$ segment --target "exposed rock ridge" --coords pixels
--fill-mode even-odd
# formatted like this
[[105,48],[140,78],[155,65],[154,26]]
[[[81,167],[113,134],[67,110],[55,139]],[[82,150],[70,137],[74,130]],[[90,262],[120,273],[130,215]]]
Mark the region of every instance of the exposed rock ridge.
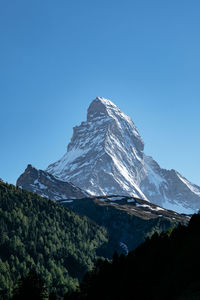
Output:
[[71,199],[82,198],[89,195],[88,194],[84,192],[79,188],[74,185],[73,183],[67,182],[62,181],[55,178],[53,175],[41,170],[37,170],[36,168],[29,164],[26,169],[24,173],[18,178],[17,182],[17,186],[29,191],[34,192],[41,195],[42,196],[49,198],[53,200]]

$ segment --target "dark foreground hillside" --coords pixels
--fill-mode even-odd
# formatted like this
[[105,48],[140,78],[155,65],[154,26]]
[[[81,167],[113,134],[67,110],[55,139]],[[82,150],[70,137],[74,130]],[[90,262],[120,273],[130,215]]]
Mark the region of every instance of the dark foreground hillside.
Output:
[[164,209],[158,206],[146,201],[128,196],[105,196],[101,197],[76,199],[70,201],[66,200],[60,201],[64,206],[81,215],[89,217],[92,220],[99,225],[105,227],[108,233],[109,241],[109,250],[106,246],[105,258],[108,254],[111,259],[115,250],[120,254],[127,254],[127,252],[135,249],[140,244],[145,241],[146,237],[150,237],[155,232],[161,233],[166,231],[170,228],[175,227],[180,223],[185,225],[189,223],[190,216],[182,215],[172,211]]
[[[66,208],[59,204],[40,196],[0,181],[0,299],[9,299],[12,295],[14,288],[18,287],[15,299],[32,299],[62,299],[65,293],[77,288],[85,273],[92,270],[98,258],[111,258],[115,250],[126,253],[128,248],[132,249],[142,242],[145,238],[155,232],[160,232],[174,226],[179,222],[186,224],[189,220],[187,216],[179,215],[172,212],[159,209],[150,203],[146,204],[140,200],[124,198],[118,201],[118,204],[112,203],[113,199],[82,199],[71,202],[66,202],[70,209]],[[90,273],[91,281],[85,280],[86,297],[75,294],[75,300],[79,296],[83,299],[98,299],[98,295],[106,299],[124,299],[129,290],[124,284],[129,280],[126,276],[130,273],[131,287],[133,286],[132,278],[137,284],[141,272],[145,269],[149,259],[153,259],[155,265],[159,257],[148,257],[151,251],[147,251],[148,255],[141,259],[138,265],[133,259],[135,276],[128,268],[126,271],[126,264],[132,264],[131,254],[115,259],[116,269],[112,270],[113,265],[106,261],[97,265],[95,273]],[[45,288],[45,297],[38,298],[32,293],[41,290],[40,286]],[[101,278],[99,283],[99,271],[105,280],[101,289]],[[93,275],[98,276],[93,292]],[[104,295],[104,286],[111,288],[109,293]],[[161,272],[164,262],[162,261],[159,272]],[[153,270],[154,266],[150,265],[148,270]],[[126,290],[121,293],[120,286]],[[138,284],[134,291],[137,295]],[[141,273],[143,278],[147,275]],[[112,288],[117,284],[116,290]],[[79,215],[71,210],[77,211]],[[22,297],[24,290],[26,294]],[[92,221],[83,215],[88,216]]]
[[97,258],[97,250],[105,243],[107,243],[107,235],[105,230],[89,220],[85,217],[81,217],[58,204],[50,200],[43,198],[36,194],[31,193],[0,181],[0,299],[7,299],[11,294],[18,280],[22,275],[26,276],[31,269],[35,269],[37,273],[41,276],[49,293],[55,291],[57,298],[63,295],[69,289],[74,289],[78,284],[78,279],[81,279],[85,272],[92,269]]
[[156,232],[151,239],[148,239],[134,251],[129,253],[128,256],[121,255],[119,258],[117,254],[114,255],[112,263],[105,261],[99,261],[95,269],[86,275],[81,286],[81,291],[66,297],[66,299],[93,300],[130,300],[134,299],[139,300],[165,300],[169,299],[184,300],[200,300],[200,215],[193,215],[187,227],[180,225],[172,231],[168,231],[168,233],[159,235]]

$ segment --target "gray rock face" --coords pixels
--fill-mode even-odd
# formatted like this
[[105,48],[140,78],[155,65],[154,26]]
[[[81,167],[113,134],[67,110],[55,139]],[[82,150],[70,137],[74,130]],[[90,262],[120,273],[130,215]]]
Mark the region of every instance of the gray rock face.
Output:
[[145,167],[147,171],[147,175],[145,179],[141,182],[140,187],[146,196],[151,202],[166,208],[174,210],[179,212],[186,213],[192,213],[200,208],[200,187],[196,186],[190,182],[179,173],[173,169],[171,170],[162,169],[151,157],[145,156],[144,155]]
[[82,198],[88,195],[88,194],[84,192],[73,184],[68,182],[64,182],[55,178],[54,176],[44,171],[40,170],[38,170],[31,165],[28,165],[24,173],[18,178],[17,182],[17,186],[29,191],[34,192],[43,196],[51,199],[54,200],[71,199]]
[[126,115],[114,104],[110,101],[102,98],[96,98],[91,104],[88,109],[87,122],[82,122],[80,126],[75,127],[72,139],[68,146],[66,154],[58,161],[47,168],[47,172],[51,173],[57,178],[71,182],[93,195],[115,194],[136,196],[147,200],[145,196],[139,187],[140,182],[146,176],[144,167],[143,152],[144,144],[132,120]]
[[151,158],[144,154],[144,144],[133,121],[126,115],[112,102],[98,96],[89,106],[86,121],[75,127],[71,141],[68,146],[66,154],[58,161],[52,164],[47,168],[47,172],[64,181],[70,181],[84,190],[93,195],[106,195],[111,194],[124,195],[128,195],[140,198],[170,209],[180,212],[191,213],[200,208],[200,187],[192,184],[176,171],[163,169]]

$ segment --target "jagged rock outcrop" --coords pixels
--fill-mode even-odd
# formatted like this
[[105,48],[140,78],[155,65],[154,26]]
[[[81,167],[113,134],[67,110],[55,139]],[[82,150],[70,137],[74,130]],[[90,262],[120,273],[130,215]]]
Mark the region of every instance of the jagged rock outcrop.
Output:
[[146,196],[151,202],[166,208],[176,211],[184,213],[192,213],[199,210],[200,206],[200,187],[191,183],[178,172],[174,170],[169,170],[163,169],[150,157],[144,156],[145,167],[147,171],[147,175],[145,179],[141,182],[140,187]]
[[17,186],[29,191],[34,192],[43,196],[51,199],[54,200],[71,199],[82,198],[88,195],[86,192],[84,192],[73,184],[69,182],[65,182],[57,179],[52,175],[44,171],[40,170],[38,170],[31,165],[29,164],[26,169],[24,173],[18,178],[17,182]]

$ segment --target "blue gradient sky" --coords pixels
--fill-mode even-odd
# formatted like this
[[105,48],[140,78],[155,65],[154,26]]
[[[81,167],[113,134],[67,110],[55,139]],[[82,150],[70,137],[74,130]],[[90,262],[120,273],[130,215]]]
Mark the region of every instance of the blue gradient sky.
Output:
[[156,0],[117,1],[107,0],[96,1],[40,0],[1,0],[0,5],[0,99],[1,109],[0,126],[1,130],[0,159],[0,178],[13,184],[29,162],[42,170],[63,155],[72,134],[72,127],[85,120],[87,107],[96,96],[102,96],[111,100],[133,119],[145,143],[145,152],[154,157],[162,167],[176,169],[193,182],[200,185],[200,116],[200,1],[170,0],[166,1]]

